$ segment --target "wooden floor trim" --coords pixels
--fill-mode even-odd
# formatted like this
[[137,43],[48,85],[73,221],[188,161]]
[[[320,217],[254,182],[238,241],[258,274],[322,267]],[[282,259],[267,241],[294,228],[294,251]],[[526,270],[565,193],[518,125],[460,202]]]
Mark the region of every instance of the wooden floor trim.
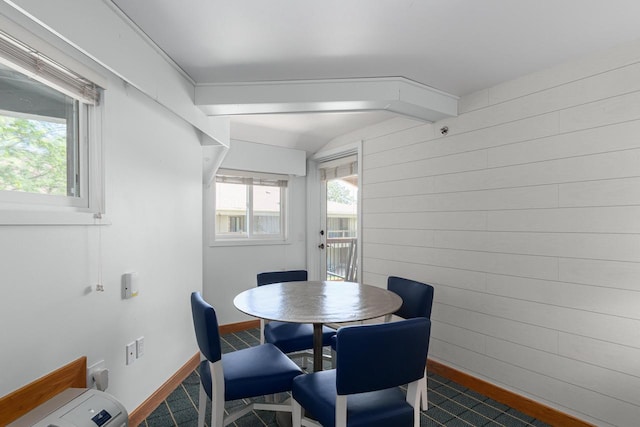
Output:
[[219,326],[220,334],[232,333],[260,327],[260,320],[256,319],[257,320],[253,320],[242,322],[236,323]]
[[488,382],[435,361],[428,359],[427,366],[428,371],[446,378],[513,408],[550,425],[568,427],[595,427],[594,425],[523,396],[497,386]]
[[172,376],[157,390],[139,406],[129,414],[129,426],[136,427],[146,419],[195,369],[196,369],[200,361],[200,354],[198,353],[192,357]]
[[87,359],[83,356],[68,364],[38,379],[5,396],[0,399],[0,426],[4,426],[12,422],[68,388],[86,388],[86,382]]

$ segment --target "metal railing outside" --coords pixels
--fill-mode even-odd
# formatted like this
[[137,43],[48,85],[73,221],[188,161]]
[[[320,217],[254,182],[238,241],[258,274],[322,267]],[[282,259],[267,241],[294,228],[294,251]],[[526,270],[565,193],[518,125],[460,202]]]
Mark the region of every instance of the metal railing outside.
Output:
[[327,280],[332,281],[357,281],[357,238],[350,237],[348,238],[327,238]]

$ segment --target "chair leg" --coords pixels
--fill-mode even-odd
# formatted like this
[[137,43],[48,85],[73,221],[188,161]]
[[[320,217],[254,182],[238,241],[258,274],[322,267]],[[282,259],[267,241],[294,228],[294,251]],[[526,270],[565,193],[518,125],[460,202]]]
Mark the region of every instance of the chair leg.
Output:
[[302,410],[301,406],[296,400],[292,398],[292,427],[301,427],[302,417]]
[[425,411],[429,410],[428,409],[428,397],[427,374],[426,369],[425,367],[424,383],[420,391],[420,401],[421,409]]
[[336,419],[335,420],[335,427],[347,427],[347,395],[336,395],[335,415]]
[[204,423],[206,414],[206,406],[208,399],[206,392],[201,384],[199,393],[198,416],[198,427],[204,427]]
[[413,407],[414,417],[414,427],[420,427],[420,403],[422,394],[423,384],[425,380],[424,377],[412,382],[408,384],[407,388],[406,401]]
[[332,348],[331,353],[331,363],[332,369],[336,369],[336,361],[337,355],[336,351]]
[[221,360],[214,363],[210,363],[210,368],[212,383],[212,408],[211,427],[224,427],[224,376],[222,368]]

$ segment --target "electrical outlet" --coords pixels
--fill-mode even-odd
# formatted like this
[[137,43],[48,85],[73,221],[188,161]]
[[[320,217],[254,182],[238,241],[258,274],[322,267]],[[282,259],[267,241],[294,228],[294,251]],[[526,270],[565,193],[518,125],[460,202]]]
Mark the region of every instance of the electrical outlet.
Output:
[[139,358],[143,356],[144,354],[144,337],[142,336],[136,340],[136,358]]
[[87,374],[86,387],[89,388],[93,388],[95,384],[94,373],[95,372],[103,369],[106,368],[105,362],[104,360],[100,360],[87,368]]
[[135,342],[132,342],[126,345],[126,365],[130,365],[131,364],[135,361],[136,355],[136,346]]

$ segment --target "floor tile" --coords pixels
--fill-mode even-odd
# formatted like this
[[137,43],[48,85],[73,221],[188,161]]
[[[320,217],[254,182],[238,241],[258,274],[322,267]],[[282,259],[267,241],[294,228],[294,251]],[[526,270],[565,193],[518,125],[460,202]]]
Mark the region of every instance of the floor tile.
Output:
[[472,390],[467,390],[465,393],[465,395],[469,396],[479,401],[480,402],[482,402],[488,399],[487,397],[479,393]]
[[420,423],[420,427],[437,427],[445,425],[432,419],[427,417],[423,411],[421,414]]
[[483,403],[480,403],[472,408],[472,410],[482,415],[491,420],[492,420],[496,418],[504,412],[491,406],[489,406]]
[[164,402],[158,406],[146,420],[147,426],[150,427],[164,427],[175,426],[175,424],[167,406],[166,402]]
[[429,404],[438,405],[445,401],[450,399],[450,398],[442,394],[432,390],[428,390],[428,400]]
[[506,413],[503,413],[497,417],[494,421],[507,427],[525,427],[530,424],[517,418],[511,416]]
[[515,409],[511,408],[510,408],[505,412],[508,414],[523,421],[527,423],[532,423],[530,422],[534,421],[534,417],[525,414]]
[[170,411],[174,413],[178,411],[182,411],[187,409],[191,409],[196,410],[193,403],[186,392],[183,387],[179,387],[167,398],[166,403],[168,404]]
[[466,393],[461,393],[463,394],[458,395],[451,399],[453,400],[457,403],[467,408],[471,408],[482,402],[471,396]]
[[435,388],[434,391],[445,396],[449,398],[453,398],[461,394],[461,392],[456,389],[451,387],[448,385],[442,385],[442,386]]
[[470,424],[466,421],[462,419],[458,418],[454,418],[446,423],[446,427],[470,427]]
[[178,411],[172,411],[173,417],[178,427],[197,427],[198,413],[194,408],[190,408],[190,409]]
[[472,425],[480,427],[490,423],[491,420],[476,412],[472,410],[467,411],[457,416],[466,421]]
[[426,412],[426,416],[438,422],[443,424],[450,420],[454,418],[454,415],[448,412],[437,406],[433,406]]
[[503,412],[506,412],[509,408],[507,405],[503,404],[492,399],[487,398],[483,403],[486,405],[490,406]]
[[185,383],[182,384],[195,406],[197,407],[199,399],[200,386],[198,381],[198,383],[197,384]]
[[456,415],[460,414],[468,409],[452,400],[448,400],[439,405],[440,408],[454,415]]
[[461,385],[454,382],[449,382],[447,385],[452,388],[462,393],[466,392],[468,389],[465,387]]

